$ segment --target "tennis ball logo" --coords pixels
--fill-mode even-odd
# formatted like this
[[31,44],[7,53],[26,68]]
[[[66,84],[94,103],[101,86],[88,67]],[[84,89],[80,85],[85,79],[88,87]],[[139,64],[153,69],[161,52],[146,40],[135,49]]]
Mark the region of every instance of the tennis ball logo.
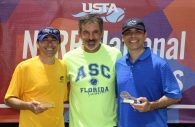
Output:
[[93,79],[89,79],[91,80],[89,81],[91,85],[95,85],[94,86],[98,84],[98,80],[94,78],[91,78]]
[[110,13],[108,13],[104,18],[102,15],[103,20],[106,22],[116,23],[119,22],[124,18],[125,14],[124,10],[120,8],[117,8],[117,11],[113,11]]

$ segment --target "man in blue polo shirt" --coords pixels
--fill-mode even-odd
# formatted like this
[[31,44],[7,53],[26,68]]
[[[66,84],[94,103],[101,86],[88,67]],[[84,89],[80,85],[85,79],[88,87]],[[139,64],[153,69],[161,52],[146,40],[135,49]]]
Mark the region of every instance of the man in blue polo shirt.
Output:
[[167,62],[163,59],[159,57],[151,52],[150,48],[144,47],[144,43],[146,38],[146,31],[144,23],[140,19],[132,18],[123,24],[122,31],[122,37],[125,43],[128,48],[128,53],[116,62],[116,66],[117,86],[118,108],[118,127],[167,127],[167,111],[166,107],[178,102],[182,96],[177,82]]

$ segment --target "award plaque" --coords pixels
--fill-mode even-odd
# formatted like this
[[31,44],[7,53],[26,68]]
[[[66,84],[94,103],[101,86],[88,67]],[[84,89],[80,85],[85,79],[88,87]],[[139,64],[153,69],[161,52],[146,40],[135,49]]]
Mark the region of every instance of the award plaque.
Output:
[[120,96],[123,100],[123,103],[138,104],[140,104],[140,101],[136,100],[138,99],[128,93],[127,91],[122,91],[120,92]]
[[41,107],[48,108],[54,108],[55,107],[53,103],[49,103],[48,102],[44,103],[41,103]]

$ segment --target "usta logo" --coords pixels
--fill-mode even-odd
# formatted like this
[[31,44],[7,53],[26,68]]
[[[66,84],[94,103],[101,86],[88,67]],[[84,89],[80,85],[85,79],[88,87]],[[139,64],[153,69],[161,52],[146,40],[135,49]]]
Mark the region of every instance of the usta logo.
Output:
[[73,17],[80,17],[84,16],[88,14],[101,14],[101,16],[104,21],[104,22],[108,22],[115,23],[120,22],[124,17],[124,10],[120,8],[116,7],[117,6],[113,3],[82,3],[83,8],[82,12],[76,13],[78,14],[73,14]]
[[89,13],[89,12],[98,13],[107,13],[105,12],[110,13],[114,11],[117,11],[117,8],[115,4],[113,3],[93,3],[95,4],[91,3],[88,3],[88,10],[87,7],[87,3],[82,3],[83,7],[83,11]]

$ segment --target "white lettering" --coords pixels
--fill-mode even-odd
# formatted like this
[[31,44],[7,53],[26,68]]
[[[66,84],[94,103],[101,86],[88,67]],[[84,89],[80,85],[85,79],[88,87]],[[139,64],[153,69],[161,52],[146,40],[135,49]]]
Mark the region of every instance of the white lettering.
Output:
[[[164,57],[167,59],[175,59],[173,60],[180,59],[184,59],[185,47],[186,33],[185,31],[182,31],[181,38],[181,42],[180,44],[177,38],[172,38],[168,39],[167,44],[166,41],[164,38],[157,39],[159,38],[154,38],[154,39],[153,43],[152,40],[150,38],[146,38],[146,46],[151,48],[154,53],[158,55],[159,54],[163,59]],[[80,40],[78,34],[78,30],[73,30],[70,32],[70,36],[69,33],[67,31],[63,30],[61,30],[61,36],[63,41],[61,43],[61,55],[58,56],[62,56],[67,52],[81,46],[82,42],[82,40]],[[28,53],[30,53],[32,57],[36,56],[37,54],[37,49],[36,42],[38,31],[34,31],[34,36],[33,41],[32,41],[29,30],[25,30],[24,35],[23,55],[22,58],[25,59],[28,57]],[[126,46],[123,41],[120,37],[115,37],[109,38],[111,40],[108,40],[109,35],[109,31],[105,30],[103,35],[102,42],[110,46],[118,48],[124,54],[126,54],[128,50]]]
[[62,36],[63,40],[61,43],[61,50],[62,56],[67,52],[66,47],[66,46],[68,43],[68,32],[64,31],[65,30],[60,30],[61,38]]
[[[116,5],[113,3],[82,3],[83,7],[83,11],[88,13],[92,12],[93,13],[106,13],[107,11],[108,14],[114,11],[118,11]],[[87,6],[88,4],[88,8]]]
[[[159,47],[160,47],[160,52],[161,50],[160,54],[160,57],[164,57],[165,43],[165,39],[164,38],[158,39],[159,38],[154,38],[154,43],[153,52],[156,54],[158,54],[159,49],[158,51]],[[160,45],[161,46],[159,46],[159,45]]]
[[[146,43],[147,47],[150,47],[153,51],[155,54],[159,54],[159,56],[163,58],[165,57],[167,59],[172,59],[176,60],[177,59],[182,59],[180,60],[184,59],[185,47],[186,35],[186,31],[182,31],[181,37],[181,41],[179,44],[179,40],[176,38],[170,38],[167,42],[167,44],[165,38],[159,38],[161,39],[155,38],[154,37],[154,41],[152,44],[152,40],[150,38],[146,38]],[[153,47],[152,45],[153,43]],[[178,48],[180,47],[180,49]],[[179,45],[180,43],[180,46]]]
[[27,58],[28,48],[29,45],[31,55],[32,57],[36,56],[37,52],[37,47],[36,43],[38,31],[35,31],[34,37],[34,41],[32,42],[30,34],[31,33],[27,30],[25,30],[24,35],[24,41],[23,50],[23,54],[22,58],[25,59]]
[[167,43],[168,45],[173,43],[172,47],[169,48],[166,53],[166,58],[169,59],[177,59],[178,55],[177,56],[178,52],[178,40],[176,38],[173,38],[169,39]]
[[182,31],[181,41],[180,52],[180,59],[184,59],[185,46],[186,38],[186,31]]
[[71,35],[70,46],[70,50],[72,50],[78,47],[82,44],[82,42],[80,39],[77,43],[76,40],[76,36],[78,36],[78,30],[72,30]]
[[108,31],[105,30],[103,34],[103,43],[106,44],[107,44],[108,38]]
[[120,49],[121,43],[121,39],[117,38],[112,38],[108,44],[109,46],[118,48],[119,49]]
[[174,74],[179,85],[181,92],[183,89],[183,84],[181,80],[179,78],[183,76],[184,76],[184,75],[183,71],[179,70],[175,70],[174,73]]

